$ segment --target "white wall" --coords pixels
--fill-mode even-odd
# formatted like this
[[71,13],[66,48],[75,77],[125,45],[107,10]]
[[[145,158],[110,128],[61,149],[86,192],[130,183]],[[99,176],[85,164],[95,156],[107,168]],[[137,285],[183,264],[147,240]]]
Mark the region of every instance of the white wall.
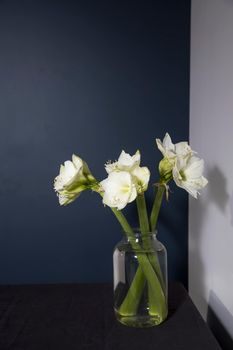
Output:
[[[209,180],[209,186],[203,192],[201,198],[197,201],[190,198],[189,231],[189,282],[190,294],[204,317],[209,316],[210,323],[217,332],[222,332],[214,326],[213,313],[233,339],[233,188],[233,0],[192,0],[191,27],[191,70],[190,93],[190,141],[193,148],[199,152],[206,162],[206,176]],[[216,336],[221,338],[221,333]]]

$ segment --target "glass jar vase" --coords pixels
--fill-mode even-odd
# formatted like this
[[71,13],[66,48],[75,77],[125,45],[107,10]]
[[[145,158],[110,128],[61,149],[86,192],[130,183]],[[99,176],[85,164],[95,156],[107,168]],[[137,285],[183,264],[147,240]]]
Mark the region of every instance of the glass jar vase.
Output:
[[149,327],[158,325],[166,319],[168,311],[167,304],[167,254],[166,249],[162,243],[156,238],[156,232],[141,233],[140,231],[134,231],[134,233],[130,233],[124,236],[122,240],[117,244],[114,250],[113,257],[114,287],[114,308],[116,317],[118,321],[125,325],[135,327]]

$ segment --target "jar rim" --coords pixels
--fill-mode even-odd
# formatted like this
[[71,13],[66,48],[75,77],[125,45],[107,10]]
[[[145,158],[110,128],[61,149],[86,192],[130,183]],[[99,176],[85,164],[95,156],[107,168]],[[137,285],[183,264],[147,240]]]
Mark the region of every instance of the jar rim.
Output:
[[[152,236],[156,236],[158,232],[158,230],[156,229],[152,231],[150,231],[142,232],[140,228],[138,227],[133,227],[132,229],[134,234],[139,236],[143,235]],[[125,233],[128,234],[132,233],[133,232],[126,231],[122,231],[125,235]]]

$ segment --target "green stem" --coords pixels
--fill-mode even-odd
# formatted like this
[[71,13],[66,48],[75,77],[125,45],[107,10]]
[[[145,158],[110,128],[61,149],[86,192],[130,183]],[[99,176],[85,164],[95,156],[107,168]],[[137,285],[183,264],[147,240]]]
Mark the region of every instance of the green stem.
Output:
[[138,266],[137,270],[126,296],[119,309],[119,314],[127,316],[131,316],[135,315],[139,305],[142,296],[146,281],[145,276],[141,267],[142,266]]
[[126,235],[132,238],[134,238],[134,234],[133,230],[125,217],[121,211],[116,209],[117,208],[111,208],[112,211],[116,217],[118,221],[121,225]]
[[[134,286],[128,290],[128,293],[120,307],[120,314],[122,315],[126,315],[131,316],[135,314],[138,307],[138,306],[141,296],[143,290],[142,285],[145,284],[145,279],[144,275],[140,266],[137,270],[137,273],[140,268],[140,272],[136,274],[133,281],[134,282]],[[122,212],[114,208],[110,208],[116,217],[118,221],[122,227],[126,235],[131,237],[131,241],[134,241],[134,234],[133,230],[126,219]]]
[[[137,309],[138,303],[140,299],[139,295],[136,293],[142,293],[143,290],[142,285],[144,283],[143,276],[145,276],[150,290],[153,297],[153,301],[150,307],[150,314],[152,314],[164,318],[166,315],[166,300],[158,278],[147,257],[139,243],[135,239],[134,234],[132,229],[121,211],[111,208],[117,219],[123,228],[125,232],[129,239],[131,245],[137,255],[139,266],[133,282],[128,293],[122,305],[119,310],[121,314],[131,315],[132,313],[134,314]],[[135,300],[137,302],[134,304]]]
[[[146,238],[147,237],[150,230],[148,217],[145,198],[144,193],[142,194],[137,196],[137,207],[139,219],[140,226],[142,237],[144,249],[148,250],[149,241],[149,237]],[[148,288],[149,306],[149,312],[150,312],[152,308],[153,312],[156,308],[156,304],[154,305],[153,291],[152,290],[150,286],[150,284],[148,284]],[[137,290],[140,297],[140,292],[142,295],[143,288],[141,287],[142,288],[137,288]],[[143,273],[142,269],[141,272],[139,269],[139,273],[143,274]],[[145,284],[142,278],[142,285]],[[134,284],[132,282],[132,288],[134,288]],[[148,257],[149,257],[150,260],[150,254]],[[145,237],[145,241],[143,238]]]
[[[139,266],[136,272],[134,279],[126,296],[120,308],[120,312],[133,314],[137,311],[138,304],[142,294],[145,283],[145,280],[141,266]],[[150,219],[151,225],[151,231],[153,232],[156,227],[159,213],[165,189],[165,186],[161,184],[158,188],[157,191],[152,210]],[[146,208],[145,197],[140,194],[137,198],[137,204],[140,226],[142,234],[148,232],[149,232],[149,225]],[[166,295],[165,285],[162,274],[159,262],[157,256],[153,254],[148,254],[148,258],[156,273],[160,281],[164,294]],[[153,300],[151,297],[152,292],[149,287],[149,299],[150,309],[153,313]]]
[[137,208],[138,212],[140,226],[141,232],[144,235],[146,235],[150,230],[148,217],[147,212],[146,203],[144,194],[139,194],[136,199],[137,204]]
[[137,254],[138,261],[146,278],[148,286],[149,296],[149,313],[151,316],[155,316],[160,318],[161,319],[165,319],[167,312],[166,296],[165,295],[162,288],[159,280],[146,254],[144,252],[140,254]]
[[[143,286],[141,286],[145,284],[145,277],[142,270],[140,266],[139,266],[133,281],[134,285],[133,287],[129,289],[126,297],[121,305],[120,309],[120,313],[123,315],[129,315],[127,316],[133,315],[135,314],[141,297],[139,293],[141,293],[142,295],[143,290]],[[123,229],[123,230],[128,237],[132,239],[129,240],[132,242],[136,239],[135,238],[133,230],[125,217],[122,212],[118,210],[115,208],[111,208],[112,211]],[[102,194],[97,190],[97,191],[102,197]]]
[[[156,228],[159,214],[163,198],[164,193],[166,188],[166,183],[164,183],[160,182],[158,188],[157,186],[157,190],[156,194],[151,213],[150,220],[151,229],[153,232]],[[166,292],[165,281],[164,281],[157,255],[156,257],[155,255],[153,258],[153,261],[150,260],[152,264],[157,272],[161,284],[165,294]]]
[[[146,203],[144,194],[142,195],[138,195],[137,200],[138,215],[139,215],[140,228],[142,233],[142,238],[145,237],[145,240],[143,241],[144,247],[148,252],[148,256],[150,262],[152,266],[157,274],[163,288],[163,289],[165,293],[165,288],[162,274],[157,254],[155,253],[151,254],[150,252],[151,248],[150,240],[148,236],[149,230],[150,229],[149,224],[146,206]],[[161,206],[157,206],[159,212],[160,207]],[[157,216],[158,218],[158,214],[157,212]]]
[[[141,267],[139,266],[134,277],[127,294],[120,308],[120,315],[134,315],[137,309],[144,289],[145,283],[145,276]],[[149,222],[146,207],[145,197],[143,193],[143,195],[138,195],[137,200],[137,206],[140,225],[141,231],[144,235],[149,232]]]
[[151,231],[154,231],[156,228],[157,223],[158,219],[159,212],[161,207],[163,197],[165,189],[165,186],[161,184],[159,184],[155,198],[152,209],[151,215],[150,217]]
[[[140,225],[141,232],[142,234],[142,238],[144,238],[143,243],[144,249],[148,251],[148,258],[160,282],[164,292],[165,294],[165,287],[163,282],[163,278],[158,258],[156,252],[153,252],[153,254],[149,253],[152,249],[151,250],[150,238],[148,234],[150,230],[149,222],[148,218],[145,197],[143,193],[142,195],[138,195],[137,200],[137,206]],[[148,285],[149,305],[149,313],[153,312],[156,308],[156,304],[154,303],[154,299],[153,292],[150,287],[150,285]]]

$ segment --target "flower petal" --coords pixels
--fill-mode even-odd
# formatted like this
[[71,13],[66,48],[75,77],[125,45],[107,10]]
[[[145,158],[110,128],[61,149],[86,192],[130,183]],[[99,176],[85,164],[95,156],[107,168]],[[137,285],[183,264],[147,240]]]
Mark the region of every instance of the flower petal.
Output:
[[178,157],[184,157],[188,155],[193,153],[192,149],[191,148],[188,143],[189,142],[180,142],[175,144],[175,152]]
[[195,156],[193,156],[188,160],[186,169],[185,170],[185,174],[187,177],[198,178],[202,175],[204,168],[204,160],[199,158]]
[[104,191],[103,199],[103,203],[111,207],[115,207],[120,210],[124,208],[127,204],[135,199],[137,194],[133,184],[131,174],[125,171],[116,171],[110,173],[107,178],[100,183],[101,186]]
[[161,140],[157,138],[156,139],[156,143],[159,150],[160,150],[163,155],[164,156],[165,156],[165,152],[166,154],[164,146]]
[[117,166],[118,164],[117,162],[111,163],[112,162],[107,162],[105,165],[105,169],[108,174],[109,174],[114,171],[117,170]]
[[72,161],[76,169],[76,171],[79,171],[83,165],[83,160],[79,157],[74,154],[72,156]]
[[120,155],[117,162],[119,170],[132,170],[136,165],[137,167],[140,163],[140,152],[138,151],[132,156],[131,156],[123,150]]
[[166,133],[162,143],[160,139],[156,139],[157,146],[159,150],[160,150],[164,157],[169,157],[167,158],[174,157],[175,155],[175,148],[174,144],[173,144],[169,134],[167,133]]
[[131,193],[129,197],[128,202],[129,203],[130,203],[134,201],[136,199],[137,195],[137,191],[135,186],[133,185],[132,184]]
[[174,144],[172,142],[170,135],[167,133],[166,133],[164,138],[163,140],[163,144],[165,149],[168,150],[174,151],[175,149]]
[[197,199],[198,190],[203,189],[209,181],[202,175],[204,168],[204,161],[193,155],[185,158],[178,158],[172,171],[174,180],[177,186],[182,188],[186,190],[190,194]]

